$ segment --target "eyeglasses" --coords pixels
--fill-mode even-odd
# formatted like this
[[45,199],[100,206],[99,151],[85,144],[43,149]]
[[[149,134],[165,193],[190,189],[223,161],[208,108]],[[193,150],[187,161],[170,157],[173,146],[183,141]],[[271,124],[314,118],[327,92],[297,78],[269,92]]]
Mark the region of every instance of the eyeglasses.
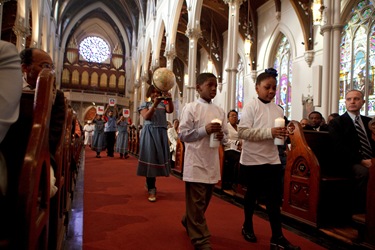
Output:
[[39,63],[39,67],[43,68],[44,69],[45,68],[54,70],[55,68],[54,64],[45,63],[41,63],[40,65]]

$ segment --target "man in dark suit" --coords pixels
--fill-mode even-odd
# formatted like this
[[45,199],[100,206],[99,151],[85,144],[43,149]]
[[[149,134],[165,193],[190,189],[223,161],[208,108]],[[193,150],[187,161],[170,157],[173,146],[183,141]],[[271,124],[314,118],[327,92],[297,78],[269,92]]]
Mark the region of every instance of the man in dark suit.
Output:
[[[366,203],[366,198],[367,182],[370,168],[372,164],[371,159],[375,154],[375,143],[371,138],[371,132],[368,125],[371,118],[360,115],[360,111],[365,102],[363,93],[358,90],[351,90],[346,93],[345,102],[347,112],[331,121],[329,125],[329,130],[333,143],[333,148],[335,151],[335,159],[337,159],[339,164],[343,167],[343,171],[352,176],[354,182],[353,191],[353,213],[362,213],[365,211]],[[369,153],[365,153],[366,149],[362,146],[358,130],[356,129],[355,120],[358,115],[359,124],[365,132],[364,138],[369,143]]]
[[317,111],[313,111],[309,114],[308,119],[309,117],[309,124],[304,127],[305,130],[326,131],[328,131],[328,125],[324,123],[323,117],[321,113]]

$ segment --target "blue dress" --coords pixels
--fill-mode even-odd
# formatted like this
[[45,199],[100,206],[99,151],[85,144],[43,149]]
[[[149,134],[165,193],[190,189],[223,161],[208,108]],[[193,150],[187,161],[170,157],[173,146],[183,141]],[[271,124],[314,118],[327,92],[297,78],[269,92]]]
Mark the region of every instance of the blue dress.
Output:
[[125,121],[122,121],[117,124],[117,129],[118,133],[117,135],[115,152],[117,152],[121,154],[127,154],[128,138],[128,133],[127,129],[128,125],[128,123],[125,119]]
[[94,119],[93,122],[95,124],[94,131],[93,139],[91,147],[91,149],[97,152],[100,152],[105,150],[104,131],[104,129],[105,121],[101,120],[98,120]]
[[[170,171],[169,150],[169,145],[168,141],[167,130],[166,109],[164,103],[159,103],[159,104],[152,117],[151,120],[145,120],[143,126],[140,138],[140,144],[139,161],[137,171],[138,176],[154,177],[159,176],[169,176]],[[140,112],[142,109],[149,108],[154,104],[150,102],[144,102],[138,109]]]

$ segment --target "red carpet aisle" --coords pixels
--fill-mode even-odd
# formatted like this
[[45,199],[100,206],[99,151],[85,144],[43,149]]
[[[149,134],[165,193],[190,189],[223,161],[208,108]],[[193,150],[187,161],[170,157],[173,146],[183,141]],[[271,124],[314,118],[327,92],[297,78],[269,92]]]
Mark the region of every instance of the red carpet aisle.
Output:
[[[137,159],[133,157],[126,159],[120,159],[117,153],[114,158],[108,158],[102,152],[102,159],[95,158],[95,153],[86,148],[86,158],[84,176],[84,205],[83,250],[103,249],[108,250],[117,249],[136,250],[151,249],[155,250],[184,249],[191,250],[193,249],[184,229],[180,223],[185,204],[184,199],[184,182],[173,176],[157,178],[157,201],[151,204],[147,199],[147,194],[144,187],[146,179],[136,176],[136,169]],[[255,231],[258,238],[258,243],[249,243],[244,240],[240,232],[243,219],[243,213],[242,209],[222,200],[214,196],[206,213],[209,227],[212,234],[212,246],[214,250],[227,249],[265,249],[269,250],[270,230],[268,222],[260,218],[255,217]],[[293,233],[284,230],[286,237],[302,247],[302,249],[325,249]]]

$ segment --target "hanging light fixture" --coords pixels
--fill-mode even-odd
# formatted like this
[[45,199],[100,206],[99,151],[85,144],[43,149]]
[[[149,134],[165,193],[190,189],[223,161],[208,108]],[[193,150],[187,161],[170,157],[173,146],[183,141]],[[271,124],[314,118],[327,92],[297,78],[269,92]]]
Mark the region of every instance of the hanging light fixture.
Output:
[[322,0],[313,0],[311,6],[312,13],[313,19],[313,25],[320,25],[322,20],[322,15],[325,8],[326,7],[322,4]]
[[247,28],[245,42],[244,47],[245,55],[249,57],[250,57],[252,42],[250,35],[250,27],[251,23],[249,19],[250,4],[250,0],[248,0],[247,18]]
[[212,23],[213,23],[212,12],[211,13],[211,22],[210,35],[209,50],[209,54],[207,66],[207,72],[212,73],[213,71],[213,62],[211,56],[212,39],[212,30],[213,32]]

